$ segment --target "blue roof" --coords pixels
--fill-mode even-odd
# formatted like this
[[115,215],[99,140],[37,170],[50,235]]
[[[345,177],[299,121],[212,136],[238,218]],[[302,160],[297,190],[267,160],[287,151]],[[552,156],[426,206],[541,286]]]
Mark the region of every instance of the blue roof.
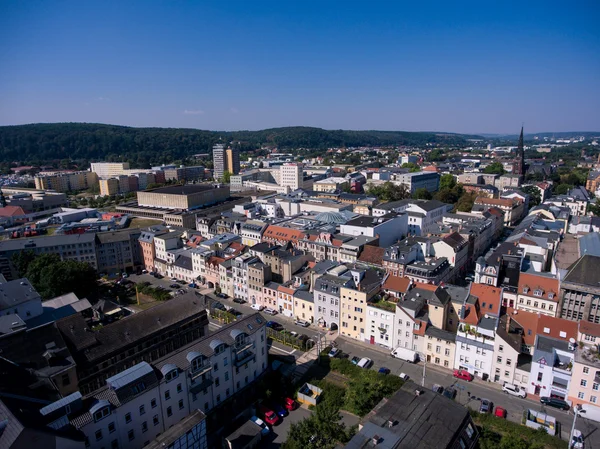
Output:
[[81,393],[78,391],[71,394],[40,409],[40,413],[43,415],[46,415],[76,401],[81,399],[82,397]]
[[163,375],[165,375],[170,372],[174,370],[178,370],[178,368],[176,365],[172,364],[165,364],[160,370]]
[[199,357],[201,357],[203,356],[200,352],[192,351],[188,353],[186,357],[187,361],[191,363],[192,361],[193,360]]
[[210,343],[209,345],[213,351],[220,345],[225,343],[218,339],[213,339]]
[[600,234],[592,232],[582,236],[578,239],[579,247],[579,254],[582,256],[586,254],[596,256],[600,256]]
[[110,407],[110,402],[106,400],[98,400],[89,410],[92,415],[96,412],[104,408],[105,407]]
[[139,379],[148,374],[153,372],[153,368],[146,362],[142,362],[118,374],[107,379],[106,382],[114,389],[118,389],[135,381]]

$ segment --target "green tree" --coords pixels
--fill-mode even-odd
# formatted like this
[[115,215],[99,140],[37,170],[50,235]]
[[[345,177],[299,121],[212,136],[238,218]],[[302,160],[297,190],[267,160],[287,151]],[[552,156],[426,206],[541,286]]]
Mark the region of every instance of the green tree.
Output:
[[404,184],[397,185],[389,181],[379,186],[371,185],[368,190],[368,193],[375,196],[379,199],[383,201],[395,201],[410,198],[410,193],[407,188]]
[[477,196],[475,192],[464,192],[455,205],[454,211],[469,212],[471,211]]
[[573,190],[573,185],[567,184],[557,184],[553,189],[553,193],[557,195],[562,195],[567,194],[572,188]]
[[421,170],[419,166],[417,164],[410,162],[409,162],[402,164],[401,168],[408,168],[410,172],[417,172]]
[[226,170],[226,172],[225,170],[221,179],[221,182],[226,183],[230,183],[230,179],[232,175],[232,173]]
[[521,189],[524,193],[526,193],[530,195],[529,207],[532,208],[540,204],[541,202],[541,195],[540,191],[537,187],[533,186],[526,186]]
[[455,178],[453,175],[449,174],[445,174],[441,176],[440,181],[439,189],[441,190],[445,188],[451,189],[455,187],[457,183]]
[[90,294],[96,287],[96,272],[88,263],[69,260],[62,261],[57,254],[41,254],[29,263],[25,277],[27,277],[43,299],[48,299],[68,293],[73,292],[79,297],[82,298]]
[[484,173],[489,174],[499,174],[501,175],[505,173],[504,167],[503,167],[502,163],[498,162],[493,162],[493,163],[484,168]]
[[432,194],[425,188],[418,188],[413,195],[413,197],[417,199],[430,200],[432,199]]
[[25,277],[27,273],[29,265],[34,261],[36,257],[33,251],[22,251],[12,255],[11,261],[17,272],[20,277]]
[[600,216],[600,199],[596,199],[596,202],[594,203],[589,203],[587,208],[587,212],[591,213],[596,216]]

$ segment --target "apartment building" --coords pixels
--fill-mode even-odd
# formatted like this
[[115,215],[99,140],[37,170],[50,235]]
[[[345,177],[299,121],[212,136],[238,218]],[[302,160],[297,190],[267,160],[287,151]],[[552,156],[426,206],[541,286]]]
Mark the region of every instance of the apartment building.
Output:
[[384,247],[392,245],[407,235],[408,217],[406,214],[388,213],[390,214],[378,217],[360,216],[340,225],[340,233],[350,236],[358,236],[379,237],[379,246]]
[[308,291],[304,290],[296,290],[293,295],[294,306],[293,307],[294,317],[301,320],[306,321],[312,324],[315,323],[315,316],[314,297],[313,292]]
[[256,220],[249,220],[241,224],[240,229],[240,235],[242,239],[242,244],[249,246],[254,246],[262,241],[262,235],[268,225],[262,221]]
[[522,200],[515,198],[501,198],[497,199],[484,197],[478,197],[475,201],[472,210],[474,212],[484,212],[493,207],[500,209],[504,212],[504,224],[507,226],[511,226],[525,216],[526,212],[524,203]]
[[347,189],[350,187],[347,179],[342,177],[332,177],[324,179],[314,182],[313,189],[318,192],[338,192],[342,190]]
[[600,325],[584,321],[579,322],[578,339],[579,344],[575,351],[573,365],[571,373],[571,382],[568,395],[568,400],[574,405],[583,405],[594,410],[600,410],[600,367],[600,360],[598,357],[597,342],[600,342]]
[[118,178],[114,178],[102,179],[99,180],[100,194],[103,196],[112,196],[116,195],[120,193],[120,187],[121,185]]
[[444,368],[451,369],[454,367],[456,340],[456,333],[437,328],[433,326],[429,326],[425,330],[423,349],[423,353],[425,354],[427,363],[431,363]]
[[279,167],[280,172],[278,184],[281,187],[287,187],[291,191],[299,189],[304,187],[303,164],[301,163],[285,163]]
[[57,326],[77,364],[78,387],[80,392],[85,395],[102,388],[108,378],[117,374],[127,368],[144,361],[151,363],[207,334],[208,320],[203,298],[190,293],[178,297],[147,310],[129,316],[92,332],[83,317],[77,314],[57,321]]
[[90,171],[96,173],[97,177],[101,179],[113,178],[122,174],[125,170],[129,170],[130,166],[128,162],[121,162],[117,163],[109,162],[99,162],[97,163],[91,163]]
[[414,193],[419,189],[423,188],[431,192],[436,192],[439,188],[440,177],[439,173],[422,171],[420,172],[396,174],[395,177],[396,181],[405,185],[412,195]]
[[391,350],[395,348],[394,343],[395,334],[396,306],[391,302],[381,301],[375,302],[368,302],[366,309],[366,330],[365,341]]
[[96,239],[97,268],[100,273],[116,273],[131,272],[142,265],[144,261],[138,241],[141,235],[141,230],[135,228],[116,231],[104,232],[96,234],[97,240]]
[[57,192],[64,192],[85,190],[95,186],[98,184],[98,178],[96,173],[88,171],[79,171],[77,172],[57,172],[41,173],[35,176],[35,188],[41,190],[53,190]]
[[258,258],[248,253],[237,256],[232,259],[232,271],[233,279],[232,277],[234,296],[236,298],[241,298],[248,301],[248,273],[249,265],[259,261]]
[[95,268],[97,268],[96,250],[96,235],[92,233],[86,233],[84,234],[42,236],[33,239],[15,239],[0,241],[0,255],[10,257],[15,253],[25,251],[32,251],[35,255],[52,253],[60,256],[62,260],[73,260],[88,263]]
[[341,299],[341,291],[342,287],[351,288],[355,285],[352,278],[338,276],[334,274],[324,274],[315,281],[314,287],[315,321],[319,326],[335,330],[339,328],[340,305]]
[[188,184],[184,185],[163,187],[147,191],[143,191],[137,192],[137,200],[138,206],[143,207],[169,209],[191,210],[222,202],[228,199],[230,195],[229,186],[225,185],[201,184]]
[[352,277],[356,286],[355,288],[342,286],[340,293],[341,298],[340,305],[340,330],[342,335],[362,341],[365,341],[367,324],[366,319],[367,304],[369,300],[379,292],[383,280],[380,274],[374,270],[369,269],[367,270],[356,267],[349,267],[349,273]]
[[[560,317],[569,320],[579,321],[583,320],[598,324],[600,321],[600,286],[597,281],[598,277],[598,272],[596,271],[600,265],[600,257],[587,254],[585,254],[572,265],[565,276],[560,285]],[[0,242],[0,249],[2,244],[4,242]]]
[[183,247],[183,243],[182,238],[183,234],[180,232],[168,232],[155,235],[153,239],[155,251],[155,258],[164,261],[168,261],[169,258],[167,254],[169,251]]
[[517,297],[515,308],[518,310],[523,310],[534,313],[539,313],[554,317],[558,315],[559,301],[559,281],[554,275],[541,273],[533,273],[521,272],[519,278]]
[[227,170],[233,175],[239,174],[240,170],[240,156],[238,146],[233,148],[228,148],[225,153],[227,164]]

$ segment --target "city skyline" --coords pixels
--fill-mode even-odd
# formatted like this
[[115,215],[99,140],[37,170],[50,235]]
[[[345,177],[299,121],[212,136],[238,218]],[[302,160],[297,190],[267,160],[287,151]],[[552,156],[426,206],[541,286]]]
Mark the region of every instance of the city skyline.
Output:
[[600,34],[593,24],[600,7],[592,2],[573,3],[568,9],[549,3],[505,4],[493,7],[470,4],[459,10],[442,2],[420,5],[351,2],[345,10],[333,3],[306,2],[202,3],[179,5],[155,2],[119,4],[65,2],[51,6],[35,2],[13,2],[0,5],[0,54],[5,63],[0,78],[0,125],[52,122],[105,123],[138,127],[170,127],[215,130],[255,130],[289,126],[309,126],[327,129],[433,131],[475,134],[515,134],[524,121],[527,133],[592,131],[600,130],[600,119],[593,106],[600,100],[600,89],[594,75],[599,69]]

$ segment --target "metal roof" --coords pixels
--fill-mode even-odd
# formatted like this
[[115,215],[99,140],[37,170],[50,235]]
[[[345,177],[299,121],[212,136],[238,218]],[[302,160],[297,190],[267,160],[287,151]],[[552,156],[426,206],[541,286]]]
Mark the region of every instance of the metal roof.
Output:
[[106,382],[114,389],[118,389],[131,383],[139,379],[145,375],[153,372],[153,368],[146,362],[142,362],[126,370],[107,379]]
[[178,370],[178,368],[176,365],[172,364],[164,364],[166,365],[162,366],[160,370],[163,375],[165,375],[170,372],[174,370]]
[[40,409],[40,413],[45,416],[63,407],[76,401],[82,398],[81,392],[77,391],[50,404]]

